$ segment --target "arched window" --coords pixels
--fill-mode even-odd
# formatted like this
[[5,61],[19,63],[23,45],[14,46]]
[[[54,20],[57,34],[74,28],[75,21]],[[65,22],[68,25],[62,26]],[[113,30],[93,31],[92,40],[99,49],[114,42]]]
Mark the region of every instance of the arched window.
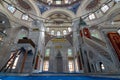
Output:
[[50,53],[50,49],[46,49],[45,57],[49,57]]
[[89,19],[92,20],[96,18],[94,13],[93,13],[89,15]]
[[72,60],[69,60],[68,64],[69,68],[69,71],[72,72],[74,71],[74,64]]
[[45,57],[43,65],[43,71],[48,71],[49,69],[49,59],[48,59],[50,54],[50,50],[51,49],[47,48],[45,53]]
[[52,30],[51,33],[51,35],[54,35],[54,30]]
[[63,30],[63,34],[66,35],[67,33],[67,31],[65,30]]
[[47,2],[51,2],[52,4],[53,0],[47,0]]
[[64,0],[64,1],[67,5],[69,2],[69,0]]
[[8,5],[8,10],[12,13],[14,13],[16,11],[15,7],[14,7],[10,5]]
[[59,31],[57,31],[57,36],[61,36],[61,32]]
[[56,4],[59,5],[62,3],[62,0],[55,0]]
[[23,39],[24,37],[28,37],[29,32],[26,27],[22,27],[24,28],[20,28],[17,35],[16,36],[15,43],[17,43],[19,39]]
[[100,37],[97,31],[96,30],[92,30],[91,32],[91,36],[98,38],[100,38]]
[[98,63],[100,64],[100,68],[102,72],[103,71],[105,70],[105,67],[103,63],[102,62]]
[[22,16],[22,20],[28,20],[29,18],[30,17],[26,14],[23,14]]
[[23,39],[23,37],[27,37],[28,36],[28,32],[24,29],[21,29],[18,34],[19,34],[18,37],[18,39]]
[[68,26],[68,31],[71,32],[73,30],[69,27]]
[[72,56],[72,50],[70,49],[68,49],[68,57],[71,56]]
[[43,71],[48,71],[49,67],[49,61],[48,60],[44,60]]
[[48,28],[47,26],[46,31],[49,31],[49,27]]
[[104,13],[108,11],[109,10],[109,6],[107,5],[103,5],[101,8],[101,9],[103,12]]

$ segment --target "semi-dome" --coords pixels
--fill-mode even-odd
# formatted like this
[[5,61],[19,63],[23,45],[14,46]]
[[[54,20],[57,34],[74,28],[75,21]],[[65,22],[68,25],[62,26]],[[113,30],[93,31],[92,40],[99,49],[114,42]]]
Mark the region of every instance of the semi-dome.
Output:
[[39,2],[48,6],[55,7],[67,7],[79,2],[83,0],[36,0]]

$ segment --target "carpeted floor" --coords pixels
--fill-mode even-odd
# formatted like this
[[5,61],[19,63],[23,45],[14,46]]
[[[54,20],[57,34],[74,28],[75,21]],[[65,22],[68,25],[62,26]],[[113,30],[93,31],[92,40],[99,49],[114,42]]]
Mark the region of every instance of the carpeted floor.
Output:
[[105,78],[97,77],[83,76],[78,77],[80,76],[0,76],[0,80],[120,80],[120,79],[110,78]]

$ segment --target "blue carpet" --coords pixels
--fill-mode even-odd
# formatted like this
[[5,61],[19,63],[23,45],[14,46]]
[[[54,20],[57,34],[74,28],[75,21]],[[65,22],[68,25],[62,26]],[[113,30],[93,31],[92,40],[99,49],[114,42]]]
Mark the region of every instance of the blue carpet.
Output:
[[82,76],[20,76],[22,77],[18,76],[0,76],[0,80],[120,80],[120,79],[110,78],[106,78],[96,77]]

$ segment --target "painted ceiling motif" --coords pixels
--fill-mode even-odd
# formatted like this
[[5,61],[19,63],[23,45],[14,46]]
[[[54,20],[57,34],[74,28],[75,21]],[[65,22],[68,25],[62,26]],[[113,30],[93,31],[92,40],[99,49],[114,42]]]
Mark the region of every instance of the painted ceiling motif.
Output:
[[40,3],[41,3],[47,6],[54,7],[68,7],[75,4],[80,2],[81,1],[83,0],[35,0],[38,1]]
[[28,10],[32,10],[31,6],[25,1],[23,0],[17,0],[18,3],[22,9]]
[[[56,12],[56,13],[50,15],[48,16],[46,21],[50,21],[50,22],[56,22],[58,25],[59,23],[57,23],[57,22],[64,22],[64,21],[67,21],[67,22],[72,22],[71,20],[73,19],[70,16],[63,13]],[[60,24],[61,24],[61,23]]]
[[99,5],[101,0],[93,0],[86,6],[86,10],[91,10],[95,8]]
[[[61,7],[63,7],[75,13],[75,15],[79,7],[82,0],[68,0],[68,2],[69,4],[65,3],[67,4],[61,3],[62,4],[57,4],[51,5],[53,4],[49,5],[48,2],[45,2],[46,0],[45,1],[37,0],[36,4],[37,4],[40,10],[41,14],[48,10],[52,8]],[[48,0],[46,1],[50,1],[52,0]],[[74,2],[71,2],[72,1]],[[70,2],[71,3],[69,3],[69,2]]]
[[50,9],[50,8],[44,5],[40,4],[37,3],[38,8],[39,7],[41,14]]
[[[73,46],[73,40],[70,38],[74,37],[72,35],[73,33],[72,32],[68,35],[64,37],[58,38],[56,36],[52,36],[45,32],[45,44],[46,46],[50,39],[51,40],[54,42],[60,42],[64,43],[65,42],[61,40],[65,39],[69,41],[68,42]],[[52,39],[56,39],[57,40],[52,40]]]
[[80,1],[79,3],[77,3],[72,6],[67,8],[68,9],[75,13],[75,15],[80,5]]

